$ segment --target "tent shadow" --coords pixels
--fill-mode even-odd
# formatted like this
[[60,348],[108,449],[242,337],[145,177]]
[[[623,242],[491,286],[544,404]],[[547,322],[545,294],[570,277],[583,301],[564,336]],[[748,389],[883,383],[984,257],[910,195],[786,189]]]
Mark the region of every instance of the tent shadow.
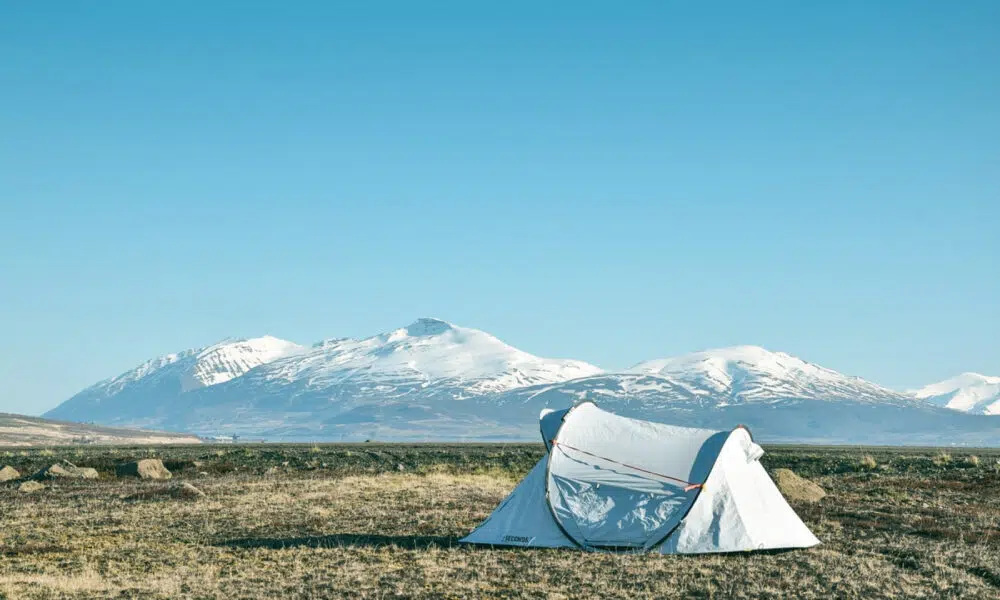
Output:
[[458,545],[458,537],[448,536],[398,536],[371,534],[333,534],[322,536],[311,536],[284,538],[245,538],[219,541],[214,546],[234,548],[260,548],[277,549],[301,547],[316,548],[366,547],[394,546],[412,549],[426,549],[432,547],[452,547]]
[[[279,549],[303,547],[308,548],[382,547],[389,546],[419,550],[435,547],[441,548],[460,547],[470,550],[555,551],[579,551],[565,548],[559,549],[540,547],[516,547],[485,544],[458,544],[459,537],[449,536],[400,536],[369,534],[332,534],[323,536],[311,536],[284,538],[244,538],[220,541],[213,545],[220,547],[251,549],[259,548],[272,549]],[[710,555],[726,560],[741,560],[754,556],[775,556],[802,550],[794,548],[773,549],[720,553]],[[676,559],[695,559],[706,555],[675,554],[668,557]],[[627,551],[620,554],[639,554]]]

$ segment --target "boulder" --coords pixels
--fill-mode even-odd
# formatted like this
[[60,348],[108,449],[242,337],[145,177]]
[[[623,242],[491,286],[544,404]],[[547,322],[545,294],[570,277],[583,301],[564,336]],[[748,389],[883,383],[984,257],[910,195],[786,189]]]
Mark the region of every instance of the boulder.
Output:
[[775,482],[777,486],[786,499],[792,502],[800,502],[813,503],[818,502],[826,496],[826,492],[817,484],[799,476],[789,469],[775,469],[774,476]]
[[181,498],[196,499],[205,497],[206,493],[189,483],[185,482],[178,486],[174,486],[171,495],[175,497]]
[[163,480],[172,478],[171,472],[165,467],[160,459],[143,459],[116,466],[116,475],[119,477],[136,477],[140,479]]
[[31,493],[42,490],[46,487],[45,485],[36,481],[29,481],[22,482],[18,488],[19,492],[24,493]]
[[78,467],[64,460],[61,464],[54,464],[48,467],[42,469],[32,476],[32,479],[38,480],[63,478],[72,479],[98,479],[99,475],[96,469],[84,467]]
[[189,483],[185,482],[184,483],[152,488],[148,489],[144,489],[134,494],[124,497],[123,500],[132,501],[151,500],[161,498],[170,498],[196,500],[205,497],[205,493]]
[[21,475],[17,470],[10,466],[4,466],[0,471],[0,482],[4,482],[19,479]]

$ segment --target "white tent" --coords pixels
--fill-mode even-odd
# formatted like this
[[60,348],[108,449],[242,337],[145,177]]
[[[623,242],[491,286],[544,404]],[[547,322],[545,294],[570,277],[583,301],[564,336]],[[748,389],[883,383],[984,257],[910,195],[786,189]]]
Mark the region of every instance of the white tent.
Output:
[[790,507],[758,461],[763,453],[744,426],[725,432],[671,426],[622,417],[599,409],[594,403],[585,402],[563,411],[543,411],[540,421],[541,431],[548,453],[480,526],[460,541],[475,544],[579,548],[590,551],[656,551],[667,554],[729,552],[768,549],[809,547],[820,543]]

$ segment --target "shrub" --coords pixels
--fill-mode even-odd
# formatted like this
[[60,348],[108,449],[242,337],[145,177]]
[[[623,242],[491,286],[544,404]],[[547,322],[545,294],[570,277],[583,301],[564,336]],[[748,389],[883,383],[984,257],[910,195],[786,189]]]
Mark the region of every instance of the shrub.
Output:
[[874,470],[877,466],[877,462],[873,456],[865,454],[861,459],[860,463],[863,468],[869,470]]

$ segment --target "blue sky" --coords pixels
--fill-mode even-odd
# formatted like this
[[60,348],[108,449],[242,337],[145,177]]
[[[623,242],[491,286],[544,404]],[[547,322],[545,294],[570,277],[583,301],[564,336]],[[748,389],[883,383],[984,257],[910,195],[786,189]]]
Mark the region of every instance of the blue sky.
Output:
[[0,410],[40,414],[84,387],[154,356],[235,336],[275,335],[305,343],[328,337],[371,335],[430,315],[486,330],[535,354],[579,358],[613,369],[647,359],[731,344],[758,344],[894,387],[915,386],[970,370],[1000,375],[1000,2],[501,2],[297,2],[107,2],[4,3],[0,16]]

